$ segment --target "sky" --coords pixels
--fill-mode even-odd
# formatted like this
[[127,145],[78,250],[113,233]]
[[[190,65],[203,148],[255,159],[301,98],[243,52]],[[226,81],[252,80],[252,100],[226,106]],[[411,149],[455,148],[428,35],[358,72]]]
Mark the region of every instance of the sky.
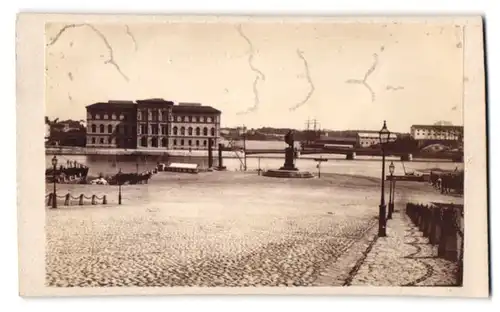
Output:
[[209,23],[142,23],[71,24],[51,23],[46,25],[46,114],[52,119],[86,119],[85,106],[102,101],[162,98],[176,102],[196,102],[212,106],[222,111],[221,122],[223,127],[246,126],[250,128],[265,126],[304,129],[308,119],[316,119],[319,127],[336,130],[380,130],[385,119],[389,129],[396,132],[409,132],[411,124],[432,124],[443,120],[456,125],[463,125],[463,58],[462,27],[447,23],[336,23],[332,22],[306,23],[249,22],[237,24],[227,22]]

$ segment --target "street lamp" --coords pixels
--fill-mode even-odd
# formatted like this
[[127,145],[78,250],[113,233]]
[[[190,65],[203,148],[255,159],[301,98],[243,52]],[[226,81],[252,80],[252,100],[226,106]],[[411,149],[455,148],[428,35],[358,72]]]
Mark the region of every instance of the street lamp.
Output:
[[379,208],[379,224],[378,237],[386,237],[386,208],[384,194],[385,167],[385,146],[389,140],[390,135],[390,131],[388,130],[386,125],[386,121],[384,120],[383,128],[379,132],[379,137],[382,153],[382,168],[381,191],[381,200]]
[[[120,206],[122,202],[122,197],[121,190],[122,180],[117,178],[117,182],[119,186],[118,203]],[[120,168],[118,173],[117,176],[122,174],[121,168]]]
[[57,208],[57,204],[56,185],[56,169],[57,163],[58,161],[56,156],[54,156],[51,161],[53,168],[53,193],[52,204],[52,208]]
[[391,162],[390,166],[389,164],[390,180],[390,191],[389,196],[390,194],[389,203],[389,210],[387,219],[392,219],[392,214],[394,210],[394,193],[393,195],[394,187],[394,175],[393,177],[395,167],[392,161]]

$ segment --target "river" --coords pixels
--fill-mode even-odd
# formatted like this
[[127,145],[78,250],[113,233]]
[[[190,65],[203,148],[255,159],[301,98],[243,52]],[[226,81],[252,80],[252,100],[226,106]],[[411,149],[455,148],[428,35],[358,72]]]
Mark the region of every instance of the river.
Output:
[[[120,169],[124,172],[142,172],[154,168],[158,162],[168,162],[196,163],[203,167],[207,167],[209,160],[205,157],[193,157],[171,156],[168,159],[162,156],[122,156],[100,155],[58,155],[58,164],[65,165],[68,160],[75,161],[90,167],[89,176],[97,176],[102,173],[104,175],[113,175]],[[354,160],[345,160],[344,156],[340,155],[333,157],[330,154],[328,161],[322,162],[319,169],[323,173],[332,173],[358,175],[374,177],[380,177],[381,171],[381,161],[380,157],[359,157]],[[397,157],[387,157],[386,166],[393,160],[395,167],[395,174],[401,175],[405,172],[418,171],[426,171],[437,168],[446,170],[463,169],[463,163],[459,163],[440,161],[423,161],[401,162]],[[259,167],[264,170],[271,169],[279,169],[283,164],[285,160],[278,155],[273,155],[272,158],[255,156],[247,158],[247,170],[257,170]],[[306,155],[296,160],[296,165],[300,170],[309,171],[314,173],[318,172],[317,163],[314,159],[316,156]],[[243,159],[233,158],[223,158],[223,164],[229,171],[241,170],[243,167]],[[48,169],[50,166],[52,155],[46,155],[46,165]],[[216,154],[214,152],[214,166],[218,165]]]

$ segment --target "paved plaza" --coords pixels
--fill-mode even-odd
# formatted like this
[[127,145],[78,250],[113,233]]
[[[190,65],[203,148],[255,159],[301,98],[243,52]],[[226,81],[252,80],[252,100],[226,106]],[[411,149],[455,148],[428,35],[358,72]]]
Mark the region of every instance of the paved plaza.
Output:
[[[74,287],[93,286],[340,286],[349,283],[353,285],[383,283],[352,275],[367,272],[364,265],[353,271],[353,266],[365,258],[372,262],[365,254],[376,228],[380,195],[380,179],[348,175],[325,174],[322,178],[288,180],[263,177],[254,173],[228,172],[202,173],[198,175],[163,173],[154,176],[148,185],[123,186],[123,206],[116,205],[117,187],[92,185],[58,185],[59,193],[108,195],[109,201],[107,206],[61,206],[57,209],[47,209],[46,220],[47,248],[47,284],[51,286]],[[408,201],[423,201],[440,200],[457,202],[463,199],[443,196],[425,184],[400,183],[396,192],[396,206],[402,206]],[[397,283],[386,277],[385,283]]]

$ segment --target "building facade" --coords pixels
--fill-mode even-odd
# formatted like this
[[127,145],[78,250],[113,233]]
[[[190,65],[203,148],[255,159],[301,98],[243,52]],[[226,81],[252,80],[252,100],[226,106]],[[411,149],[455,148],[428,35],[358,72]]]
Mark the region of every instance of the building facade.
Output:
[[[378,132],[359,132],[357,136],[357,142],[359,147],[365,148],[380,144],[380,136]],[[394,141],[397,139],[397,135],[391,132],[390,137],[390,141]]]
[[151,99],[147,100],[137,100],[137,149],[144,149],[159,148],[168,149],[169,147],[169,134],[171,133],[172,115],[172,108],[175,104],[171,101],[166,101],[162,99]]
[[170,138],[172,149],[189,150],[203,150],[208,149],[209,139],[213,139],[211,145],[215,148],[220,141],[220,122],[221,112],[214,108],[209,106],[203,106],[197,103],[181,103],[172,107],[172,132]]
[[87,147],[94,147],[152,149],[166,149],[199,150],[208,149],[209,139],[212,139],[212,144],[215,148],[220,141],[220,122],[221,112],[215,108],[197,103],[181,103],[177,105],[172,102],[161,99],[147,99],[134,102],[113,101],[97,103],[87,106]]
[[136,148],[137,144],[136,136],[137,116],[136,104],[131,101],[111,101],[107,102],[100,102],[87,106],[87,134],[86,147],[115,148]]
[[436,141],[458,141],[463,140],[463,126],[443,125],[411,125],[411,135],[415,140]]

